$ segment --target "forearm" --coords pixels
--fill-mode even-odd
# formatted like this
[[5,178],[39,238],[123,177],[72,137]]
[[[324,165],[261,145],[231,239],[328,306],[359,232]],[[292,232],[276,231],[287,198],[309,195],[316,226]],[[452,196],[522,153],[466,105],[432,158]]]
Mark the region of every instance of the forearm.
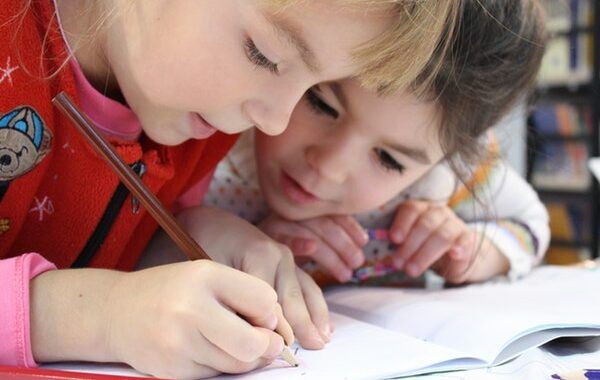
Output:
[[37,362],[76,360],[105,362],[118,360],[110,354],[108,338],[110,322],[109,305],[111,301],[111,290],[123,274],[116,271],[93,269],[79,269],[75,270],[59,270],[43,273],[32,280],[30,286],[30,325],[33,356]]

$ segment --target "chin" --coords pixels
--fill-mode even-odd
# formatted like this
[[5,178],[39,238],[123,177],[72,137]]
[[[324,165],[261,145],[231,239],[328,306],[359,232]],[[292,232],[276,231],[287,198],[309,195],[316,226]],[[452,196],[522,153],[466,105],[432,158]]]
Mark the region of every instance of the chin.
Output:
[[318,212],[313,209],[313,207],[307,206],[305,207],[291,204],[285,201],[277,202],[268,202],[270,209],[280,216],[288,220],[293,221],[299,221],[308,219],[320,216],[327,214],[321,211]]
[[176,134],[167,134],[167,135],[160,133],[154,133],[150,131],[143,130],[147,137],[156,143],[166,146],[175,146],[185,142],[189,138],[185,138]]

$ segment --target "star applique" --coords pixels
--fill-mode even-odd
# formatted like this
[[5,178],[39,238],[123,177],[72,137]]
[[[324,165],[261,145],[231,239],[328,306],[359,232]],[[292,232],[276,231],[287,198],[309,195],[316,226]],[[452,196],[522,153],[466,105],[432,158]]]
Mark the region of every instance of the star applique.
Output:
[[0,67],[0,84],[4,82],[6,79],[11,86],[13,85],[12,73],[18,69],[20,68],[17,66],[11,66],[10,61],[10,56],[8,56],[6,62],[6,66],[4,67]]

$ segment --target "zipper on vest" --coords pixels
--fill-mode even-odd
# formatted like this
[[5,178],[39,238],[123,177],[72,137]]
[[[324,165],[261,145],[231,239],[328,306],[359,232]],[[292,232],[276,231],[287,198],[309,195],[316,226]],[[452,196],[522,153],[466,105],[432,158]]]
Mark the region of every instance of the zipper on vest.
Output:
[[[121,182],[119,182],[98,224],[80,253],[72,265],[73,268],[78,268],[87,267],[94,256],[101,246],[108,234],[126,200],[130,193],[126,186]],[[146,167],[142,161],[137,161],[131,165],[134,172],[140,177],[146,172]]]
[[[132,206],[131,204],[132,209],[132,213],[137,214],[139,213],[140,206],[140,202],[139,201],[136,197],[132,195]],[[134,164],[140,163],[139,172],[135,172],[139,175],[140,179],[144,175],[146,171],[146,167],[143,162],[139,161]]]

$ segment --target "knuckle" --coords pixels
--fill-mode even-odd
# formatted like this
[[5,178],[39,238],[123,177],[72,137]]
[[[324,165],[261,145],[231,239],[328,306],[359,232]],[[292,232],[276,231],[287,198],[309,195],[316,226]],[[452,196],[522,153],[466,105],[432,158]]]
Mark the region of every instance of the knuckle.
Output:
[[445,229],[443,228],[436,231],[435,235],[437,239],[443,242],[449,242],[453,240],[455,236],[453,232],[449,229]]
[[214,262],[209,260],[196,260],[189,263],[191,268],[192,274],[195,278],[202,280],[211,281],[212,276],[218,268],[217,269],[218,265]]
[[279,244],[279,254],[282,260],[284,260],[288,262],[293,262],[294,260],[294,255],[292,251],[288,246],[283,244]]
[[303,299],[303,294],[302,290],[299,286],[293,285],[287,288],[285,293],[287,297],[287,298],[296,300],[299,299]]
[[436,225],[436,222],[432,215],[425,215],[419,219],[418,224],[419,227],[424,230],[429,230],[429,231],[433,230]]

